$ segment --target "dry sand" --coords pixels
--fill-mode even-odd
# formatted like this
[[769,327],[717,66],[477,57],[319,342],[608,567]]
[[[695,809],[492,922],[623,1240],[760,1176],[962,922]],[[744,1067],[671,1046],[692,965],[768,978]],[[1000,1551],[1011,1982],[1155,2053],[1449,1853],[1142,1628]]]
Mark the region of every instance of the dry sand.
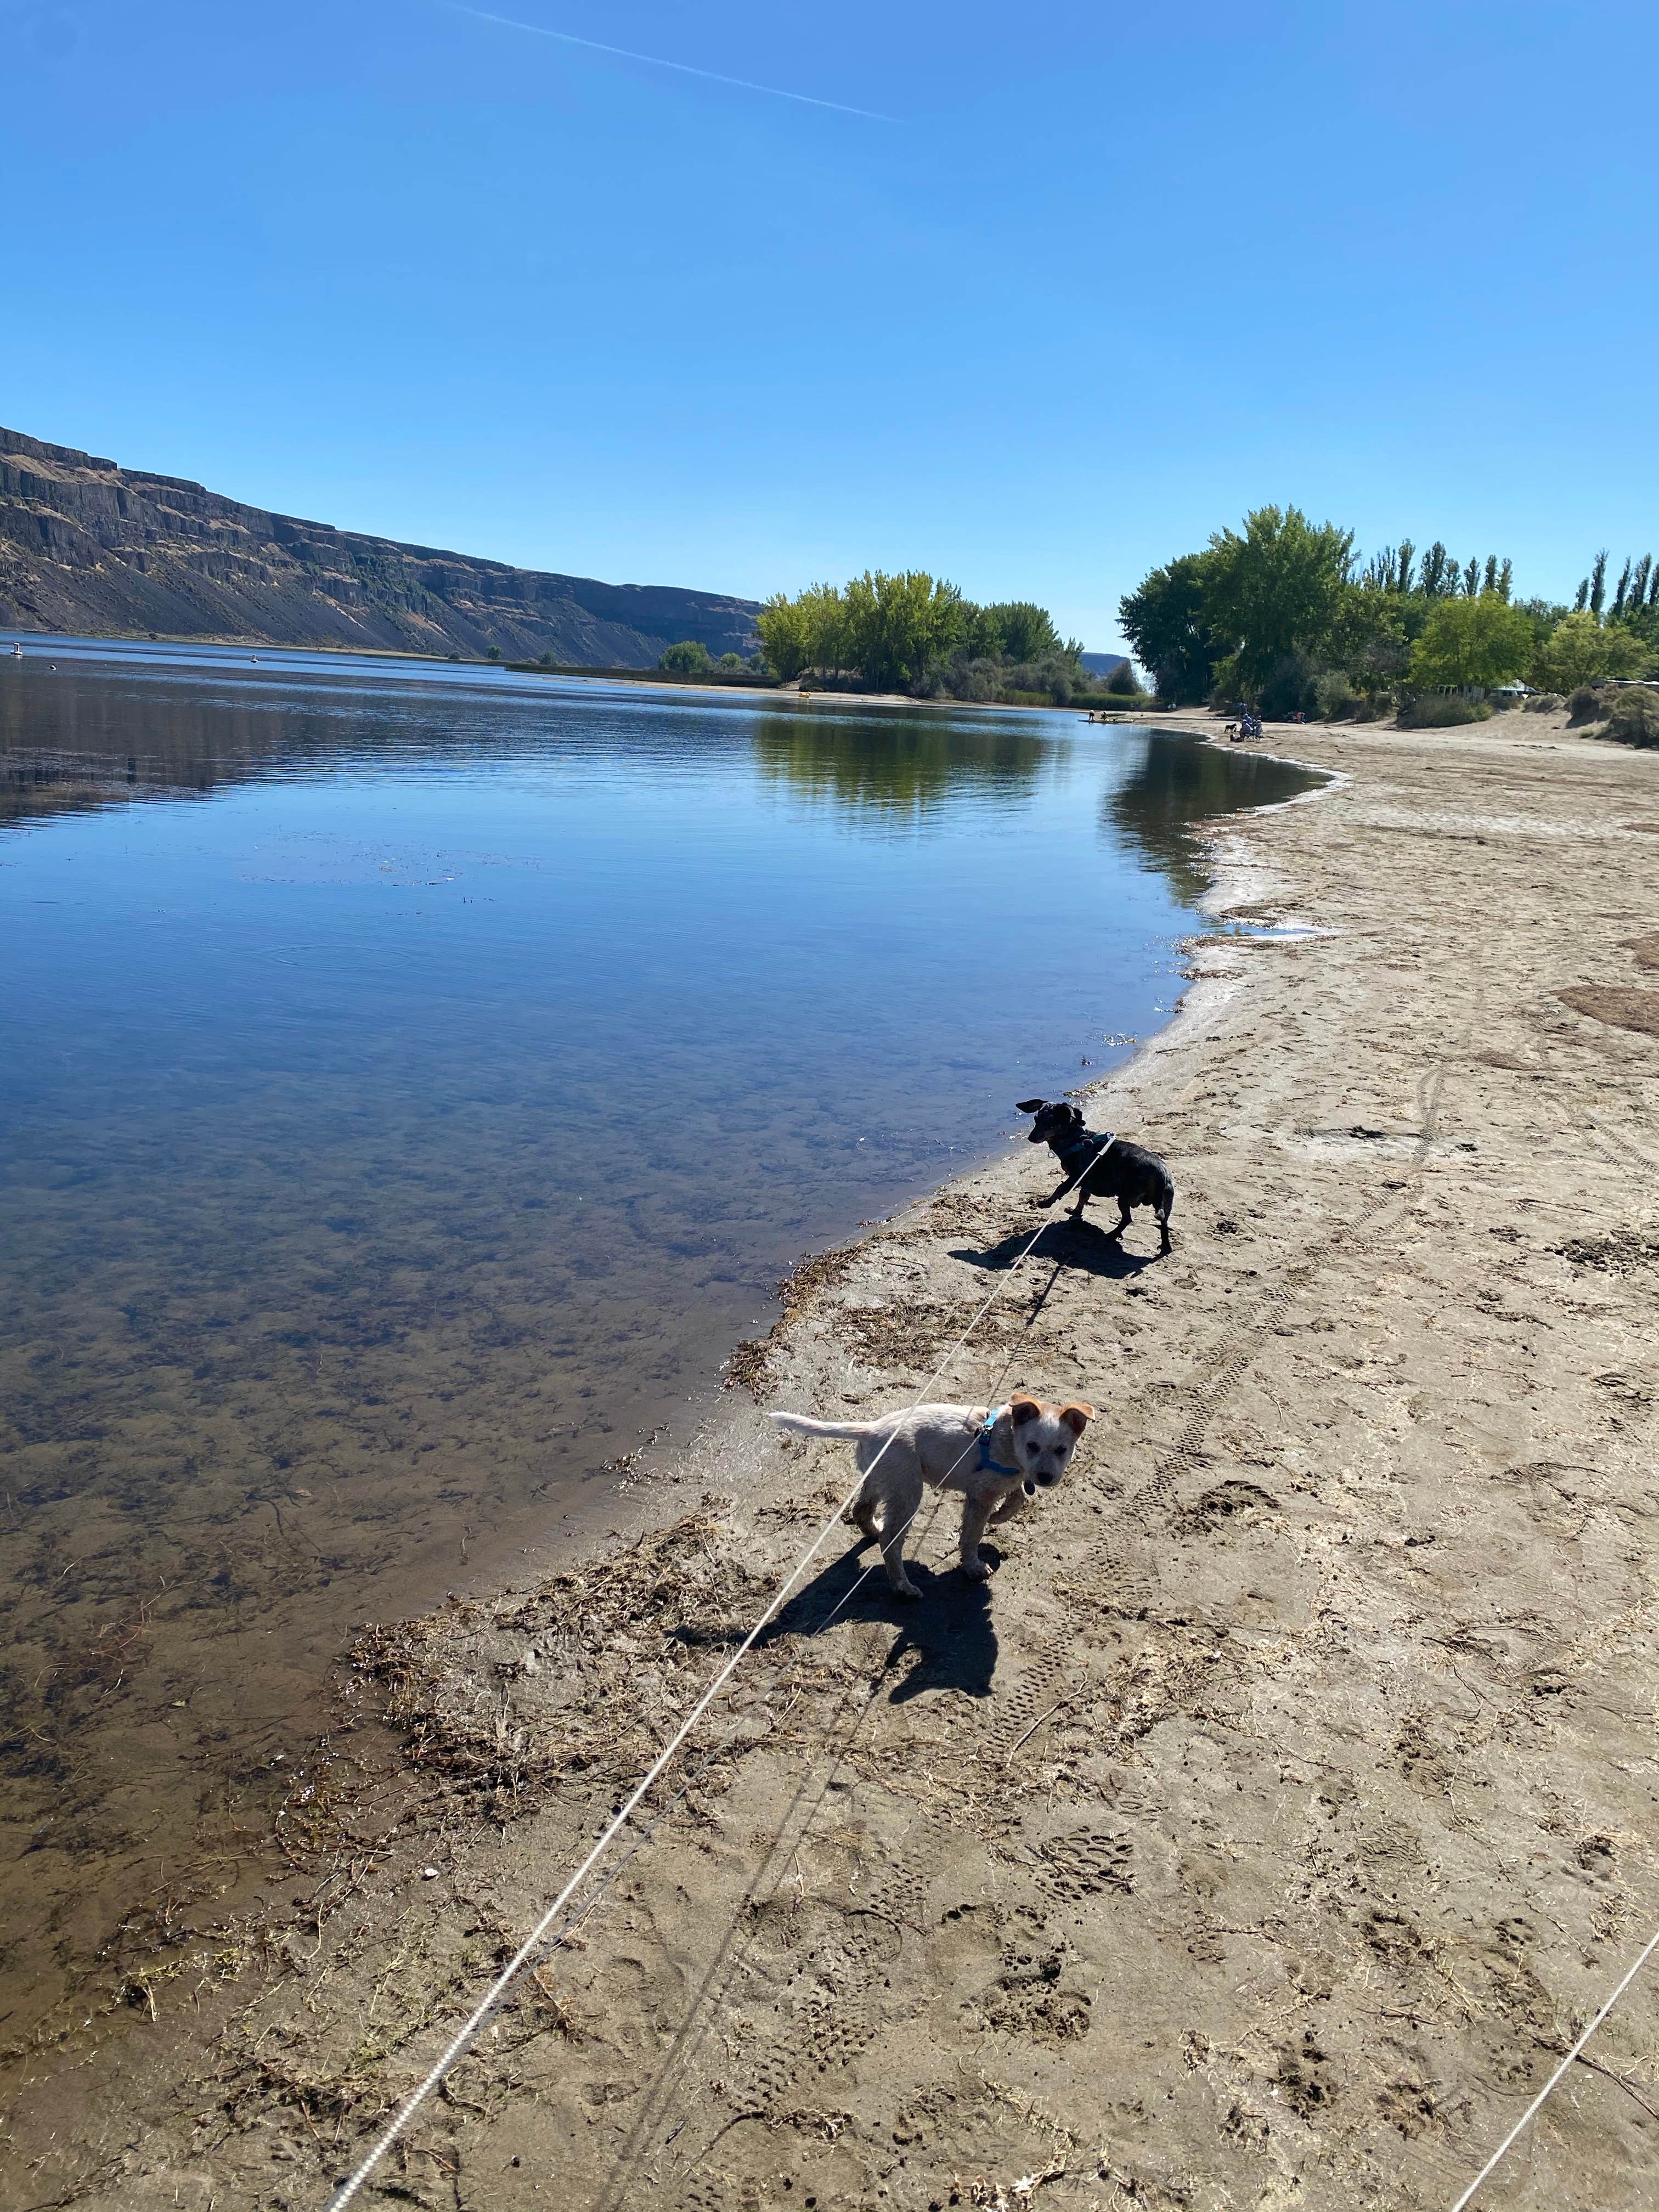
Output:
[[[656,1798],[649,1838],[463,2063],[362,2201],[475,2208],[1218,2207],[1449,2207],[1657,1923],[1653,1403],[1659,1389],[1659,758],[1582,740],[1545,715],[1515,714],[1469,731],[1298,730],[1279,747],[1346,774],[1328,793],[1217,832],[1218,910],[1319,933],[1199,940],[1182,1014],[1090,1108],[1167,1154],[1181,1188],[1170,1260],[1142,1218],[1117,1253],[1098,1232],[1050,1231],[1021,1275],[1006,1275],[1053,1165],[1026,1146],[798,1277],[780,1329],[738,1363],[763,1401],[831,1413],[902,1403],[994,1285],[1004,1295],[934,1395],[990,1401],[1018,1383],[1100,1408],[1069,1483],[1006,1532],[988,1589],[951,1573],[954,1507],[926,1522],[915,1607],[856,1579],[852,1532],[836,1532],[804,1590],[713,1712],[691,1761]],[[125,1966],[124,2033],[98,2018],[14,2096],[7,2205],[313,2207],[476,1996],[849,1478],[845,1446],[781,1443],[743,1393],[688,1459],[639,1471],[615,1540],[583,1570],[372,1638],[356,1696],[391,1695],[404,1755],[367,1795],[321,1759],[297,1787],[286,1832],[292,1870],[258,1917]],[[1642,1977],[1477,2202],[1481,2209],[1659,2205],[1659,1963]]]

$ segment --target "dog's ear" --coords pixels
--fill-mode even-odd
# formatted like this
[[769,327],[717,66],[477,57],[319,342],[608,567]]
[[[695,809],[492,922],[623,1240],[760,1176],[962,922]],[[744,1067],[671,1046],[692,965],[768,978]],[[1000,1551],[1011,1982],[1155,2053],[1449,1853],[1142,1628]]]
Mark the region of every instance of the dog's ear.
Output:
[[1072,1124],[1078,1127],[1083,1127],[1085,1118],[1081,1110],[1074,1103],[1066,1106],[1065,1110]]
[[1041,1111],[1047,1102],[1041,1098],[1034,1098],[1017,1103],[1015,1111],[1024,1114],[1036,1114]]
[[1017,1426],[1041,1416],[1043,1409],[1041,1401],[1027,1394],[1021,1393],[1013,1395],[1010,1402],[1010,1409],[1012,1420]]
[[1093,1417],[1094,1410],[1091,1407],[1073,1402],[1066,1404],[1059,1409],[1059,1419],[1072,1430],[1075,1437],[1080,1437],[1089,1420]]

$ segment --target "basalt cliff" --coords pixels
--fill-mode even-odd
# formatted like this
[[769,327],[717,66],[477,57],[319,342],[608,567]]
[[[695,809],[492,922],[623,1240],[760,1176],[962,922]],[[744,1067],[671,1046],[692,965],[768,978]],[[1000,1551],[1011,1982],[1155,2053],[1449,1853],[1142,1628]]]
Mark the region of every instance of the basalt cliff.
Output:
[[756,602],[671,587],[607,584],[381,538],[241,504],[187,480],[122,468],[114,462],[0,428],[0,627],[66,633],[234,639],[282,644],[482,655],[597,666],[652,666],[668,641],[695,638],[714,653],[754,650]]

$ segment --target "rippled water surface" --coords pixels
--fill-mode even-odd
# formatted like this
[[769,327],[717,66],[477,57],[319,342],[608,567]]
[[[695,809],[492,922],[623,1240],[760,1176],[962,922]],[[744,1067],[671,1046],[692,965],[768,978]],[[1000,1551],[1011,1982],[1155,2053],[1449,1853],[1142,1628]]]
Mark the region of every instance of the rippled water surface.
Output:
[[1171,949],[1200,888],[1186,823],[1291,794],[1308,780],[1281,764],[1054,714],[832,707],[297,654],[27,641],[23,661],[0,662],[0,1653],[7,1674],[2,1850],[12,1904],[0,1990],[13,2034],[58,2001],[134,1901],[187,1896],[253,1851],[351,1623],[428,1602],[467,1576],[513,1565],[649,1431],[690,1426],[733,1340],[767,1323],[770,1286],[793,1259],[994,1149],[1018,1096],[1064,1090],[1158,1023],[1176,993]]

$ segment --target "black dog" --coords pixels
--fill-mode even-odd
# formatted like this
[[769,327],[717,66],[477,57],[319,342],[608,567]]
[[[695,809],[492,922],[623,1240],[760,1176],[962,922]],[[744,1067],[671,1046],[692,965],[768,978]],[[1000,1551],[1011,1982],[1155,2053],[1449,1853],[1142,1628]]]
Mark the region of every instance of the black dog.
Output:
[[1078,1196],[1071,1218],[1079,1220],[1090,1198],[1115,1198],[1121,1217],[1109,1236],[1118,1238],[1130,1224],[1134,1206],[1152,1206],[1159,1223],[1163,1254],[1172,1249],[1169,1223],[1176,1193],[1164,1161],[1133,1142],[1087,1130],[1080,1110],[1073,1104],[1035,1099],[1019,1103],[1016,1110],[1036,1116],[1029,1142],[1047,1144],[1057,1157],[1064,1176],[1060,1188],[1044,1203],[1051,1206],[1075,1181]]

